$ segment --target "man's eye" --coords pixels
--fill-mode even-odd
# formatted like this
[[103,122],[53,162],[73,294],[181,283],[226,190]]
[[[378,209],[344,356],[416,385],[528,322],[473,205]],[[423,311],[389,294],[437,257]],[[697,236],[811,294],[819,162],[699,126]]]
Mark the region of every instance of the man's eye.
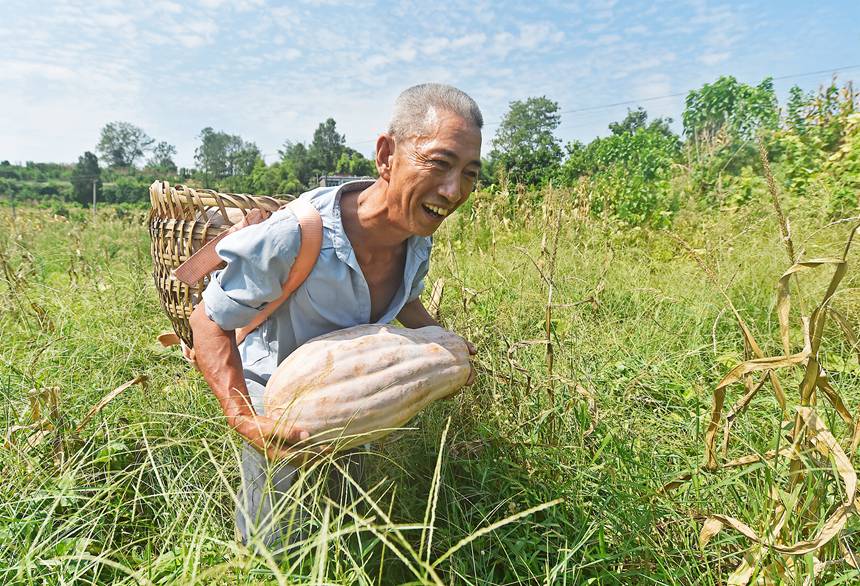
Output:
[[432,159],[431,162],[433,165],[439,168],[448,168],[448,164],[446,161],[437,159]]

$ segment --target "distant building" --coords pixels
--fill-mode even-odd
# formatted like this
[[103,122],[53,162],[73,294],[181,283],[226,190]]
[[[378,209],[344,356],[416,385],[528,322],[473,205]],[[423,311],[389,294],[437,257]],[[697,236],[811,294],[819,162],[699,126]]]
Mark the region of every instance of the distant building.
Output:
[[323,187],[338,186],[351,181],[373,179],[372,177],[366,176],[353,176],[338,174],[332,175],[324,175],[319,178],[319,187]]

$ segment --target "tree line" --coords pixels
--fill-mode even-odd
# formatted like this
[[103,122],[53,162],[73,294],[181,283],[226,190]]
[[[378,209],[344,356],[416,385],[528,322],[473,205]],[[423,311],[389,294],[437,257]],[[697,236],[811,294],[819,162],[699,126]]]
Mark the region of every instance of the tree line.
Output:
[[134,203],[148,200],[148,186],[157,178],[231,192],[266,194],[296,194],[316,186],[319,176],[330,174],[372,176],[376,173],[373,162],[345,144],[345,135],[338,132],[335,120],[330,118],[318,125],[309,144],[285,141],[276,162],[266,165],[258,145],[241,137],[208,127],[201,130],[194,157],[194,168],[180,168],[175,164],[176,147],[164,141],[156,141],[142,129],[128,122],[118,121],[108,123],[101,129],[98,142],[93,150],[84,152],[74,165],[29,162],[23,166],[12,165],[9,161],[0,162],[0,194],[22,199],[59,199],[89,205],[95,187],[97,200],[112,203]]
[[559,104],[543,96],[512,102],[494,138],[484,179],[494,188],[510,194],[509,183],[533,188],[551,184],[575,188],[589,212],[614,216],[632,224],[669,222],[684,198],[703,205],[738,206],[765,192],[760,144],[784,189],[792,195],[825,198],[834,216],[857,208],[860,191],[860,96],[850,81],[840,86],[835,79],[817,91],[805,91],[794,85],[785,104],[780,106],[770,77],[755,85],[742,83],[731,76],[724,76],[687,94],[682,115],[682,133],[672,131],[670,117],[650,120],[644,108],[629,110],[623,120],[609,124],[609,135],[588,142],[572,141],[563,146],[554,133],[560,123]]
[[[780,107],[770,77],[753,86],[726,75],[687,94],[679,134],[672,131],[672,118],[650,119],[643,107],[628,111],[624,118],[608,125],[609,134],[586,143],[574,140],[565,144],[555,135],[562,119],[558,103],[542,95],[512,102],[494,136],[482,170],[480,188],[495,193],[535,193],[548,184],[576,188],[591,213],[613,215],[630,224],[666,223],[686,196],[710,205],[741,205],[763,186],[758,142],[762,143],[784,186],[796,194],[827,197],[835,211],[856,205],[860,184],[860,108],[851,82],[839,86],[835,80],[813,93],[792,87],[787,102]],[[86,151],[75,166],[29,163],[23,167],[0,162],[0,194],[90,201],[94,184],[102,201],[131,202],[147,200],[147,187],[156,177],[224,191],[263,194],[295,194],[316,186],[319,175],[339,173],[360,176],[375,176],[375,163],[345,144],[345,136],[337,131],[335,119],[330,118],[318,125],[310,143],[285,141],[277,161],[267,165],[256,143],[207,126],[200,132],[192,169],[176,168],[174,146],[154,139],[129,122],[113,122],[102,128],[95,152]]]

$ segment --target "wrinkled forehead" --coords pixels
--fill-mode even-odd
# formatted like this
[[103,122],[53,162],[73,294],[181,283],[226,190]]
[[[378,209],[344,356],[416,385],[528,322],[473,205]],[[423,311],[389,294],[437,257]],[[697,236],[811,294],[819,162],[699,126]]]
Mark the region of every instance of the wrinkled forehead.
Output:
[[480,140],[481,134],[481,129],[474,122],[451,110],[440,109],[435,107],[430,107],[427,111],[422,122],[421,126],[417,131],[417,136],[428,136],[435,135],[441,132],[462,130],[474,133]]
[[438,151],[448,156],[480,162],[481,138],[481,130],[471,121],[454,112],[442,110],[430,109],[425,118],[423,128],[411,138],[417,149],[424,151]]

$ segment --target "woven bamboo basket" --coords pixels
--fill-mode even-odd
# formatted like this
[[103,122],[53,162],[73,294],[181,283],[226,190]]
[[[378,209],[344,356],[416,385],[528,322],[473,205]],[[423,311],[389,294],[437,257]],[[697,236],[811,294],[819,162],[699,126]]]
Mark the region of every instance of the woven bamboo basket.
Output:
[[195,305],[200,301],[202,293],[208,283],[207,277],[190,286],[174,278],[173,271],[183,262],[206,243],[239,221],[252,209],[259,208],[269,211],[274,211],[294,198],[288,194],[275,197],[222,193],[206,189],[194,189],[181,184],[173,186],[164,181],[155,181],[150,188],[151,210],[149,216],[149,226],[153,264],[153,277],[162,307],[171,321],[175,334],[190,347],[194,345],[188,319]]

